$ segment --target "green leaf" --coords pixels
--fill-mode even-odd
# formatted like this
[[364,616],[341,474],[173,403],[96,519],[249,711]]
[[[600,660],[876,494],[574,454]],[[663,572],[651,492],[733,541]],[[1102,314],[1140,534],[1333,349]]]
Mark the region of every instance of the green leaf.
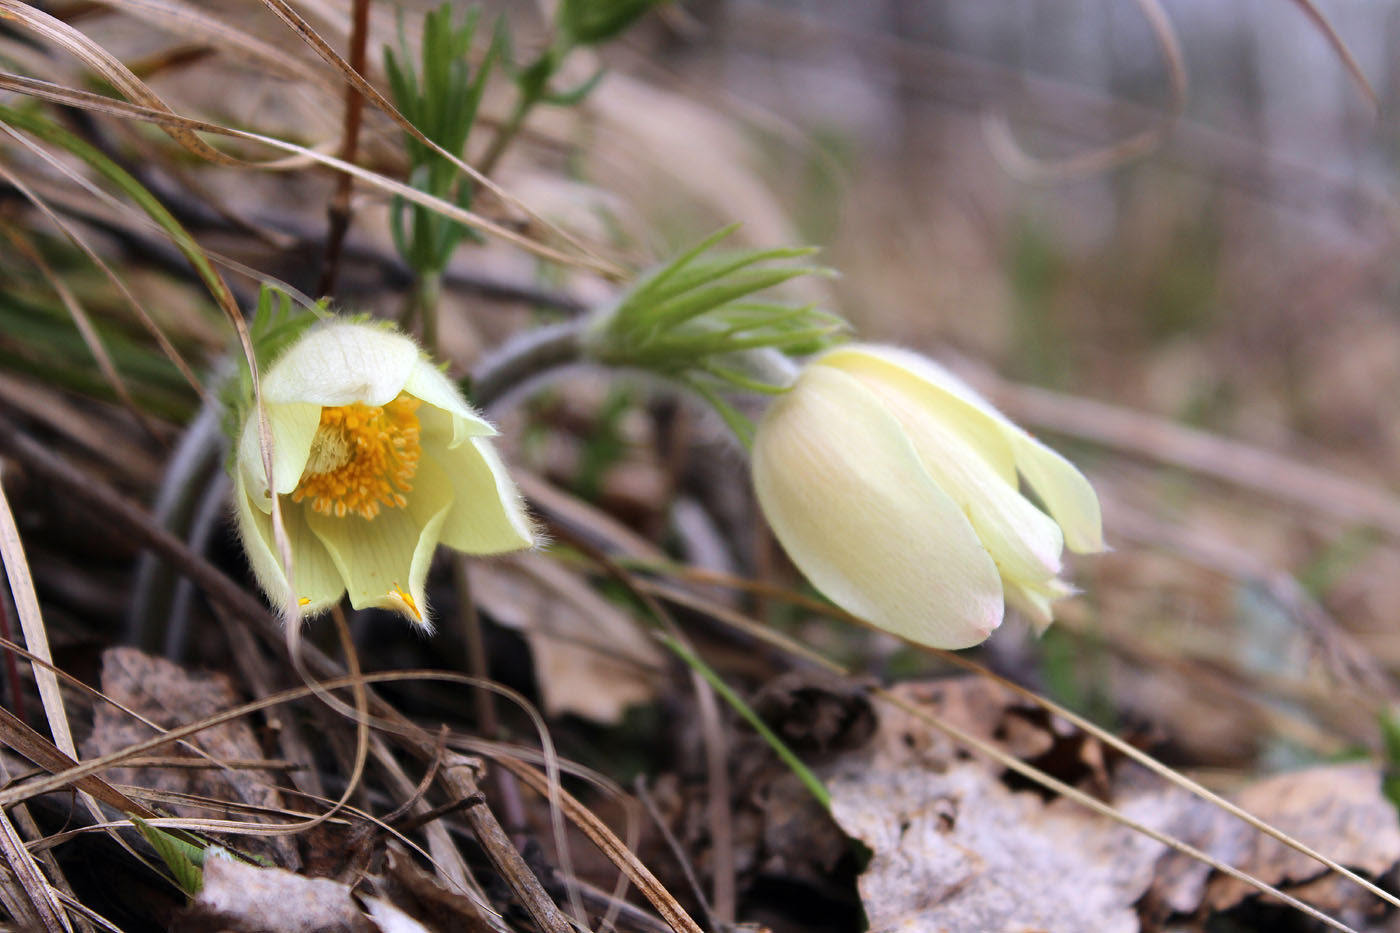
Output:
[[601,43],[615,37],[631,26],[653,7],[658,5],[662,0],[561,0],[557,20],[558,29],[566,41],[585,45]]
[[132,815],[128,817],[138,829],[171,871],[174,879],[183,891],[192,897],[199,894],[203,887],[202,866],[207,849],[180,838],[152,825],[140,817]]
[[[443,149],[460,157],[465,151],[488,80],[500,63],[509,41],[503,22],[497,25],[484,57],[474,68],[471,61],[481,10],[471,8],[458,25],[450,5],[446,3],[424,17],[419,59],[415,65],[399,18],[398,49],[384,46],[384,65],[393,102],[416,129]],[[420,279],[439,274],[466,233],[465,227],[426,208],[396,199],[392,207],[391,229],[396,249]],[[460,206],[469,206],[474,192],[472,183],[460,178],[452,163],[409,134],[403,134],[405,149],[410,161],[408,184],[438,198],[451,198]]]

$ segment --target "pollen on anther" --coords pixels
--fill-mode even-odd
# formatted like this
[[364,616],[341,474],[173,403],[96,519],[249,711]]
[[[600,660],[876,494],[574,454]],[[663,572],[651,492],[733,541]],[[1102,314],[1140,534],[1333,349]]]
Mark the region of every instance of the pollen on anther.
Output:
[[313,440],[306,470],[292,494],[294,503],[309,499],[313,511],[342,518],[352,514],[372,520],[382,507],[404,508],[420,459],[419,428],[416,412],[420,400],[404,394],[380,407],[361,404],[322,408],[319,426]]

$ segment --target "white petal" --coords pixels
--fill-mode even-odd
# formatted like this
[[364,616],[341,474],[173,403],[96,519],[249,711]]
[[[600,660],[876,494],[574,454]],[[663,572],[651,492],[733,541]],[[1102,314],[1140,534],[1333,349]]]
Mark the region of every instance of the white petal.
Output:
[[1105,550],[1099,500],[1090,483],[1072,463],[1019,428],[1014,428],[1016,435],[1013,439],[1017,466],[1063,530],[1067,546],[1076,553],[1097,553]]
[[[346,592],[341,576],[329,554],[307,524],[304,507],[285,500],[283,513],[293,560],[293,575],[299,599],[308,601],[301,607],[303,614],[312,615],[329,608]],[[286,578],[276,548],[271,516],[254,506],[240,471],[236,471],[234,478],[234,503],[238,529],[255,576],[271,602],[284,609],[288,598]]]
[[963,509],[982,543],[996,563],[1003,577],[1035,582],[1054,577],[1060,571],[1063,536],[1059,525],[1018,492],[1014,472],[1010,483],[986,461],[963,433],[962,421],[945,421],[947,406],[929,405],[931,391],[917,391],[922,385],[899,385],[887,379],[862,378],[862,384],[880,399],[901,424],[934,482]]
[[1025,585],[1012,581],[1006,582],[1005,593],[1007,602],[1023,614],[1031,623],[1038,634],[1043,634],[1053,621],[1052,603],[1056,600],[1073,595],[1077,590],[1060,579],[1053,579],[1038,585]]
[[496,429],[468,404],[455,384],[442,372],[420,357],[402,390],[433,407],[419,410],[419,418],[425,433],[442,428],[434,422],[435,409],[440,412],[436,420],[447,422],[449,434],[447,440],[448,446],[457,447],[471,436],[491,436],[497,433]]
[[444,520],[451,506],[450,492],[442,482],[423,482],[423,473],[433,470],[423,458],[406,508],[384,508],[371,520],[352,513],[340,518],[307,510],[307,522],[328,551],[356,608],[377,607],[397,611],[426,628],[432,628],[427,616],[424,583]]
[[420,358],[419,347],[407,336],[371,324],[338,322],[315,326],[276,360],[262,381],[263,398],[272,403],[305,402],[331,407],[357,402],[377,406],[392,400],[403,390]]
[[753,452],[754,482],[765,515],[793,562],[817,588],[841,607],[894,634],[935,647],[958,648],[980,643],[1000,623],[1003,609],[1001,584],[995,565],[956,503],[933,482],[895,417],[857,379],[829,366],[808,366],[792,389],[775,402],[758,427]]
[[[295,489],[304,470],[314,436],[320,422],[321,405],[308,403],[268,404],[266,408],[272,443],[274,486],[278,494],[287,494]],[[239,442],[239,463],[249,490],[258,492],[253,498],[261,511],[270,513],[271,505],[260,449],[256,409],[247,418]]]
[[971,443],[1004,480],[1012,485],[1016,483],[1014,451],[1003,429],[1014,426],[992,406],[960,379],[937,363],[915,353],[897,347],[856,344],[838,347],[817,358],[813,363],[838,368],[873,384],[880,384],[917,400],[921,406],[937,413]]
[[439,458],[443,480],[452,490],[453,506],[442,529],[441,541],[452,548],[472,554],[496,554],[533,547],[537,542],[536,534],[521,501],[519,493],[490,441],[483,438],[471,438],[470,443],[454,449],[425,450],[424,463],[434,457]]
[[[830,351],[815,362],[838,367],[871,380],[883,380],[892,385],[901,385],[900,371],[934,389],[936,394],[921,396],[930,407],[937,405],[935,397],[941,395],[944,401],[939,408],[947,418],[957,419],[958,428],[1010,483],[1015,484],[1014,472],[1017,468],[1035,490],[1063,531],[1066,546],[1078,553],[1092,553],[1104,550],[1099,501],[1087,479],[1065,458],[1039,442],[1005,416],[957,376],[931,360],[901,348],[853,344]],[[992,434],[1000,434],[1004,441],[1000,446],[989,440]]]

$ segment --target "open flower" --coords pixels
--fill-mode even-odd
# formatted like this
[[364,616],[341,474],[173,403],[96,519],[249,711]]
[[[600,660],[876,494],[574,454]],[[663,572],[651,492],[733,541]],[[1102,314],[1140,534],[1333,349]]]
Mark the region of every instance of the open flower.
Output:
[[[851,345],[832,350],[810,362],[759,423],[753,447],[753,476],[760,506],[790,558],[814,585],[840,607],[894,634],[939,648],[962,648],[981,642],[1002,622],[1004,600],[1020,608],[1041,630],[1052,621],[1051,601],[1074,592],[1059,576],[1063,546],[1080,553],[1103,551],[1100,508],[1092,487],[1076,467],[1005,418],[957,377],[917,354],[891,347]],[[1044,505],[1048,515],[1018,491],[1018,472]]]
[[[496,430],[466,403],[455,385],[426,359],[412,339],[376,324],[335,321],[314,326],[279,357],[262,378],[262,392],[272,439],[273,489],[269,490],[260,450],[257,417],[250,412],[240,432],[233,474],[236,518],[250,564],[272,602],[285,606],[294,597],[307,615],[327,610],[347,592],[355,608],[374,606],[395,610],[428,629],[424,582],[437,543],[472,554],[491,554],[533,547],[537,538],[516,491],[489,439]],[[272,494],[279,496],[292,555],[295,595],[290,592],[272,534]]]

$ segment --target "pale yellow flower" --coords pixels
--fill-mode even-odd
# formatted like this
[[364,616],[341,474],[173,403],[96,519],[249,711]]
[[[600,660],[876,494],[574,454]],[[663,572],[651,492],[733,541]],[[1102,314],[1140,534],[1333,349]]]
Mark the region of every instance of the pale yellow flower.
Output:
[[[1002,621],[1004,601],[1021,609],[1040,630],[1052,622],[1051,602],[1074,592],[1060,577],[1062,548],[1084,553],[1104,550],[1098,499],[1085,477],[1068,461],[1009,421],[962,381],[925,357],[889,346],[851,345],[829,351],[804,367],[791,390],[779,397],[758,425],[753,448],[753,477],[761,509],[793,562],[821,592],[842,608],[894,634],[934,647],[961,648],[983,641]],[[1044,512],[1018,490],[1018,473],[1045,506]]]
[[[347,592],[355,608],[375,606],[398,611],[425,628],[430,626],[423,585],[437,544],[473,554],[492,554],[532,547],[538,540],[514,485],[489,440],[496,430],[466,403],[456,386],[425,357],[412,339],[376,324],[335,321],[314,326],[273,363],[262,379],[262,393],[273,443],[273,487],[269,491],[260,451],[256,416],[247,417],[240,434],[233,473],[236,519],[251,566],[271,601],[285,607],[294,599],[306,615],[325,611]],[[290,593],[272,533],[272,494],[279,497],[292,554],[295,594]]]

